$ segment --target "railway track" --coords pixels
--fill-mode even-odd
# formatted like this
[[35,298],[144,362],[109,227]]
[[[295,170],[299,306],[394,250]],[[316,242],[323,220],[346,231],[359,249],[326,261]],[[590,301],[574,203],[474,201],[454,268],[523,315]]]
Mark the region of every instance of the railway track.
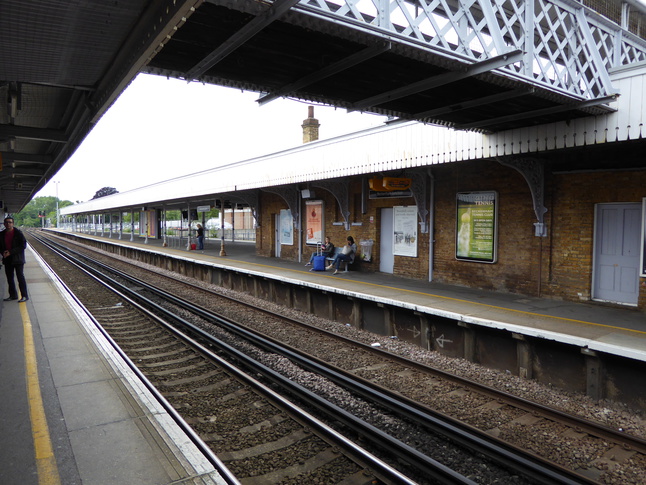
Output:
[[[349,341],[334,333],[322,332],[321,338],[333,340],[334,344],[324,345],[324,349],[335,347],[339,351],[332,354],[323,350],[327,360],[336,360],[337,356],[345,353],[340,346],[348,346],[353,355],[351,368],[320,371],[326,359],[312,359],[308,352],[299,352],[294,348],[279,350],[279,343],[263,336],[258,337],[244,336],[248,339],[256,339],[256,344],[275,353],[280,353],[312,372],[324,372],[327,378],[348,389],[354,394],[361,394],[370,402],[380,402],[380,406],[386,407],[399,400],[399,413],[405,413],[402,419],[419,423],[426,420],[426,427],[432,429],[438,426],[435,420],[443,420],[464,433],[472,427],[448,418],[430,411],[430,406],[418,403],[424,401],[425,395],[414,396],[410,399],[399,399],[400,390],[393,394],[384,390],[374,391],[373,381],[387,382],[390,376],[398,376],[402,379],[414,378],[419,382],[431,383],[432,390],[448,388],[448,394],[464,396],[468,393],[477,393],[479,397],[464,398],[463,402],[477,402],[482,414],[492,411],[498,412],[504,408],[510,417],[509,421],[535,423],[541,420],[547,420],[560,426],[569,426],[573,433],[608,441],[610,445],[632,450],[636,453],[643,453],[643,441],[621,434],[613,434],[611,429],[578,418],[568,417],[561,413],[484,387],[475,383],[457,379],[453,376],[444,375],[428,367],[353,341]],[[551,473],[558,473],[562,475],[541,479],[536,470],[531,470],[537,483],[579,483],[594,482],[592,478],[565,471],[558,467],[553,467]],[[483,448],[494,443],[501,448],[500,454],[508,456],[519,452],[515,447],[490,437],[495,434],[490,428],[478,438],[488,443],[477,445],[464,445],[478,453],[491,453]],[[279,323],[271,324],[283,326],[289,324],[292,329],[288,332],[296,342],[307,341],[313,329],[302,322],[286,322],[282,318]],[[194,300],[211,302],[223,296],[210,292],[204,293],[206,289],[193,286],[190,290]],[[184,293],[177,288],[186,283],[175,280],[160,284],[160,275],[153,272],[156,285],[170,287],[174,294]],[[275,315],[266,315],[261,319],[255,317],[266,331],[269,319],[277,319]],[[399,461],[411,461],[418,457],[400,456]],[[503,461],[505,467],[512,470],[516,465]],[[363,375],[364,379],[352,384],[358,374]],[[134,286],[145,287],[144,281],[137,281]],[[172,305],[178,309],[182,301],[175,301]],[[430,476],[429,470],[422,470],[422,476]],[[213,317],[203,314],[201,318],[209,320]],[[462,441],[454,435],[449,440]],[[470,464],[472,468],[478,469],[478,465]],[[375,392],[384,393],[377,398]],[[237,334],[249,332],[236,330]],[[553,466],[549,463],[540,466]]]

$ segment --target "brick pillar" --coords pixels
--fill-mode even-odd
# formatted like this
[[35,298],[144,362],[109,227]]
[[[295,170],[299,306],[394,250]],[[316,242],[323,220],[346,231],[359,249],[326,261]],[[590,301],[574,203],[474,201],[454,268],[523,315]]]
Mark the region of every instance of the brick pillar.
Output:
[[302,125],[303,131],[303,144],[318,140],[319,136],[319,127],[320,125],[317,119],[314,118],[314,106],[308,106],[308,118],[304,120]]

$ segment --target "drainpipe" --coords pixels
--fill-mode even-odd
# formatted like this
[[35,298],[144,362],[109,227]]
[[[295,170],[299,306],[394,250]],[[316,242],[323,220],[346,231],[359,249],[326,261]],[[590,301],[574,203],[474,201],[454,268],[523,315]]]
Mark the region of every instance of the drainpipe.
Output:
[[429,197],[428,227],[429,243],[429,266],[428,281],[432,283],[433,279],[434,253],[434,177],[432,173],[431,169],[428,169],[428,174],[430,178]]

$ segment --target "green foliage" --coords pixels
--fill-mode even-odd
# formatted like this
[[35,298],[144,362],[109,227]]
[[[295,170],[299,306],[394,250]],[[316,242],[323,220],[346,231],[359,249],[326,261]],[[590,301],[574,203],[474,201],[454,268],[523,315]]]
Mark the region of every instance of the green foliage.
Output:
[[166,211],[166,219],[169,220],[179,220],[181,217],[181,211],[179,210],[170,210]]
[[[17,227],[23,226],[30,227],[42,227],[43,222],[39,215],[40,212],[45,214],[45,219],[49,219],[50,226],[56,226],[56,207],[57,197],[50,196],[33,198],[18,214],[13,215]],[[58,200],[60,209],[74,204],[68,200],[63,201]]]

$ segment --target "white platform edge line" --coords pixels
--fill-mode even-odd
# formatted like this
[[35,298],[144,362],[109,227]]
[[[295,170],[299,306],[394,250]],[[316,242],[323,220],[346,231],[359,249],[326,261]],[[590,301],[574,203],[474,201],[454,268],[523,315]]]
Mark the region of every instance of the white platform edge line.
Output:
[[131,392],[133,397],[145,412],[150,421],[166,444],[171,450],[175,450],[175,455],[187,472],[191,474],[193,479],[197,475],[208,484],[223,485],[227,483],[161,405],[152,395],[96,327],[82,308],[65,290],[61,283],[50,270],[39,255],[30,248],[33,255],[78,321],[117,375]]

